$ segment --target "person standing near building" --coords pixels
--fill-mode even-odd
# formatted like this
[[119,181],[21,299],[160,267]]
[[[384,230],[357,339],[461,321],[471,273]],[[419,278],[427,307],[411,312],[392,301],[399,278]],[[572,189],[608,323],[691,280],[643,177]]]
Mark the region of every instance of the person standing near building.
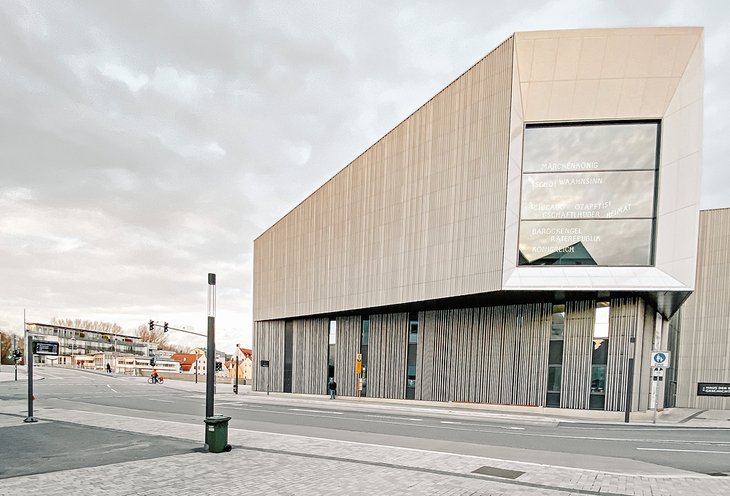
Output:
[[336,391],[337,385],[333,378],[330,378],[329,381],[328,385],[328,389],[330,394],[330,399],[336,399]]
[[107,363],[106,366],[107,373],[111,373],[111,367],[110,363]]

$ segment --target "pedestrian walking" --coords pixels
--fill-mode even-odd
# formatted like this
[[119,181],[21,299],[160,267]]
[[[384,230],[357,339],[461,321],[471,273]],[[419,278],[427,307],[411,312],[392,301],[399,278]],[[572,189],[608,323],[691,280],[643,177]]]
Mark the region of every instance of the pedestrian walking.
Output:
[[111,366],[108,362],[106,365],[106,367],[107,373],[111,373]]
[[329,381],[328,385],[328,389],[330,394],[330,399],[334,400],[335,398],[336,400],[336,391],[337,385],[333,378],[330,378]]

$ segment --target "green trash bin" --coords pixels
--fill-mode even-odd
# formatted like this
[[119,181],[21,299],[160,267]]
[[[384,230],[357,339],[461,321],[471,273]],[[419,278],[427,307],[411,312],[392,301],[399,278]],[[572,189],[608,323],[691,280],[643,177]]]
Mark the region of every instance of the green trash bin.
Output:
[[231,448],[227,441],[228,435],[228,423],[231,417],[219,415],[205,418],[206,430],[205,440],[208,447],[209,452],[216,453],[220,453],[224,451],[230,451]]

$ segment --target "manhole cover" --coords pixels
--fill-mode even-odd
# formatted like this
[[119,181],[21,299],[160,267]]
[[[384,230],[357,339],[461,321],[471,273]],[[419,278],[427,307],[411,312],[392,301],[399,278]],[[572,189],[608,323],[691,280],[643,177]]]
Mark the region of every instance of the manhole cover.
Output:
[[516,479],[524,474],[524,472],[494,467],[487,466],[483,466],[471,472],[478,474],[499,477],[501,478]]

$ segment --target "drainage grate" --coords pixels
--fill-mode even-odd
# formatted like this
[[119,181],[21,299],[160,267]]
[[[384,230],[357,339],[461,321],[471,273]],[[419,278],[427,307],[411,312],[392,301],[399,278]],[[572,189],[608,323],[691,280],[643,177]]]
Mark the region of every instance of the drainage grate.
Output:
[[525,473],[520,471],[511,470],[487,466],[483,466],[471,472],[473,473],[490,476],[500,477],[501,478],[516,479]]

